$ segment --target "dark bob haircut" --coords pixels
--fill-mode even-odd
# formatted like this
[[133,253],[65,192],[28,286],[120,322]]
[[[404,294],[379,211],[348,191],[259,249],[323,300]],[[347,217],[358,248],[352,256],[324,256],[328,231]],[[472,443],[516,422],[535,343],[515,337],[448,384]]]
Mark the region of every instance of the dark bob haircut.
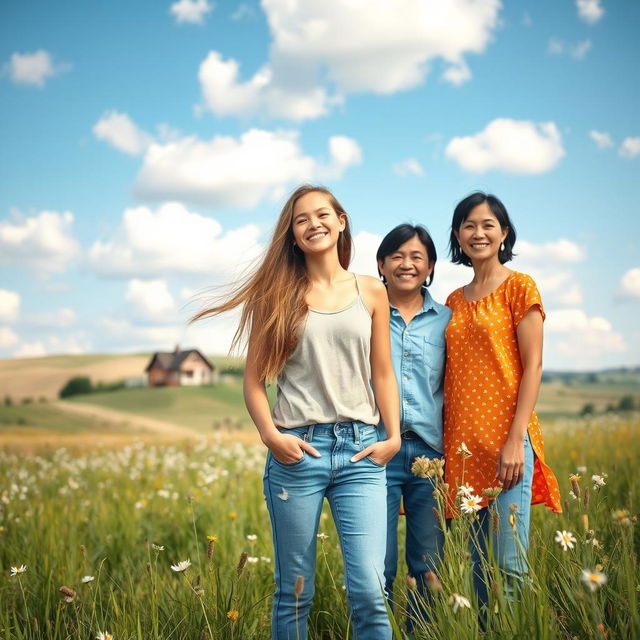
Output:
[[503,203],[493,195],[480,192],[474,192],[459,202],[454,211],[451,227],[449,246],[449,253],[451,257],[451,262],[468,266],[472,265],[471,259],[463,252],[454,232],[458,230],[476,206],[486,202],[499,223],[502,230],[509,229],[503,244],[505,248],[499,250],[498,257],[501,264],[508,262],[516,255],[512,252],[516,241],[516,230]]
[[[429,233],[425,227],[420,225],[413,225],[405,223],[397,226],[388,233],[383,239],[377,251],[376,258],[377,262],[384,262],[385,258],[397,251],[401,245],[417,236],[421,243],[425,246],[429,263],[433,264],[434,268],[429,277],[425,282],[425,286],[429,286],[433,281],[435,270],[435,264],[437,260],[437,252],[433,241]],[[379,275],[386,281],[378,268]]]

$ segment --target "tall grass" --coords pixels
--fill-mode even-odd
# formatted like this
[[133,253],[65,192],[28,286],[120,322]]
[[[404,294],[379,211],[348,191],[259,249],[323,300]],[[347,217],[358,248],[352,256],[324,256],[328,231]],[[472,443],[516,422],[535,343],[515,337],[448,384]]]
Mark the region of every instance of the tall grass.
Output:
[[[88,639],[108,630],[116,640],[146,640],[269,639],[272,570],[270,528],[262,493],[263,447],[223,443],[210,439],[185,445],[163,448],[136,443],[122,448],[74,452],[62,449],[39,457],[8,451],[0,453],[0,636],[3,640]],[[558,517],[537,506],[533,510],[530,553],[531,583],[512,606],[504,598],[500,575],[490,562],[485,568],[491,580],[490,612],[483,627],[472,590],[468,545],[469,517],[460,519],[448,530],[445,564],[428,598],[430,616],[415,628],[415,638],[528,638],[551,639],[640,637],[638,543],[635,533],[640,477],[638,473],[640,416],[633,416],[557,422],[546,429],[549,460],[561,482],[566,511]],[[326,640],[348,638],[349,624],[337,535],[325,511],[321,521],[315,601],[310,620],[310,638]],[[403,575],[397,582],[395,636],[401,637],[407,609]],[[583,570],[605,574],[607,583],[592,590],[581,578]],[[571,531],[577,542],[565,551],[555,540],[556,530]],[[580,468],[579,497],[572,498],[569,476]],[[594,490],[593,474],[606,475],[605,485]],[[469,601],[454,612],[455,593]],[[184,571],[173,571],[179,562],[191,561]],[[26,572],[9,575],[24,564]]]

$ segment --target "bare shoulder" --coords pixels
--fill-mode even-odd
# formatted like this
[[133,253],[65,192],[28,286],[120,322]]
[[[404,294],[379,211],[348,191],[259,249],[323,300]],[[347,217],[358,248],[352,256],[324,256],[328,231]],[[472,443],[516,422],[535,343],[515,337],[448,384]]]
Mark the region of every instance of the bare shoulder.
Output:
[[358,281],[363,299],[372,316],[377,308],[380,310],[384,309],[388,310],[388,301],[386,288],[382,281],[374,277],[365,275],[357,275]]
[[379,279],[372,276],[356,274],[359,284],[365,292],[369,292],[372,295],[379,295],[384,294],[386,297],[386,288],[383,282]]

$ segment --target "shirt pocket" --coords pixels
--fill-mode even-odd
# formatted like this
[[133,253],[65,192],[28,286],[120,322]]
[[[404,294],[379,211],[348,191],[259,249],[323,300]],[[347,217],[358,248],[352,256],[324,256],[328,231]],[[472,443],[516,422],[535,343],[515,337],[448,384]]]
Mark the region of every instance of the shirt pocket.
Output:
[[439,340],[430,336],[430,338],[424,338],[423,347],[423,360],[429,371],[432,383],[437,382],[443,373],[444,367],[446,349],[444,340]]

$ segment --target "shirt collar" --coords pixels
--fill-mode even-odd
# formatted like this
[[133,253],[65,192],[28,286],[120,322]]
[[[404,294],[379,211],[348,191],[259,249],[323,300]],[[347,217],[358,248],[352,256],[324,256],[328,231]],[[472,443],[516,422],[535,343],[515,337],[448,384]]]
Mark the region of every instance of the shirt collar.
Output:
[[[435,304],[435,302],[431,296],[426,286],[422,286],[421,291],[423,298],[423,305],[420,311],[416,315],[427,312],[430,310],[437,311]],[[390,308],[392,313],[399,315],[400,313],[397,308],[390,304]]]

